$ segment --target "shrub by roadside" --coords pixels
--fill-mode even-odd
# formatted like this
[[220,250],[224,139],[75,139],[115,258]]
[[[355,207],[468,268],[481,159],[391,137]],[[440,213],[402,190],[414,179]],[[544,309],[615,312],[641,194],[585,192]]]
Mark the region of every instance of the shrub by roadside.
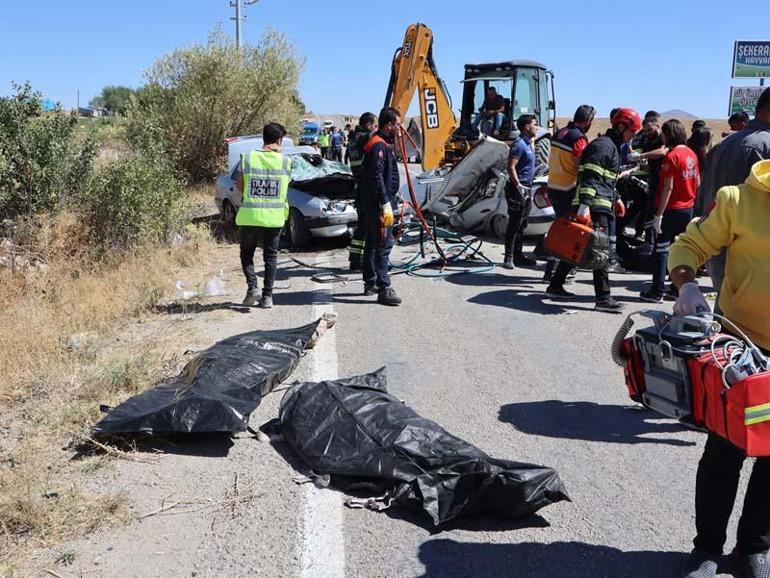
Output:
[[163,241],[170,233],[181,225],[181,208],[185,193],[183,186],[170,165],[163,156],[142,153],[129,155],[111,162],[96,172],[81,199],[81,208],[89,228],[93,247],[102,252],[115,249],[124,250],[141,244]]

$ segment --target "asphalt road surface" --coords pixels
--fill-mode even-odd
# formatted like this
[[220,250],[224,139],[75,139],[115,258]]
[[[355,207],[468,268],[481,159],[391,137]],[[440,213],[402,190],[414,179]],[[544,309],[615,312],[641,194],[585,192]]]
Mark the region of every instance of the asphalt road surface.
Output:
[[[56,571],[63,575],[178,576],[427,577],[486,576],[578,578],[676,576],[690,548],[694,530],[694,479],[705,437],[633,405],[627,398],[621,372],[610,360],[609,344],[624,317],[594,312],[590,274],[580,272],[572,288],[580,295],[571,303],[556,303],[543,298],[542,269],[502,270],[434,279],[397,275],[392,282],[405,303],[389,309],[362,295],[362,283],[352,274],[347,283],[316,284],[309,278],[324,268],[345,275],[346,249],[332,246],[315,251],[291,255],[312,268],[282,259],[274,309],[243,314],[222,308],[169,321],[188,328],[183,346],[198,349],[228,335],[256,327],[294,327],[333,310],[338,316],[337,325],[302,362],[292,378],[303,380],[355,375],[387,365],[390,391],[420,413],[496,457],[552,466],[559,472],[573,500],[547,507],[531,518],[515,522],[486,518],[461,521],[436,530],[427,518],[393,509],[382,512],[345,508],[342,493],[296,484],[291,478],[307,471],[285,443],[260,442],[246,435],[227,443],[181,444],[151,463],[124,463],[104,481],[129,493],[138,513],[151,513],[173,500],[191,502],[180,511],[152,515],[121,528],[104,531],[68,546],[79,553],[74,566]],[[645,308],[636,298],[646,276],[613,275],[614,295],[633,309]],[[276,418],[281,392],[269,395],[251,418],[252,427]],[[243,286],[235,265],[227,271],[229,299],[240,300]],[[248,490],[257,492],[253,499],[225,508],[205,508]],[[499,262],[502,247],[486,243],[486,255]],[[731,524],[729,550],[734,542],[735,523]]]

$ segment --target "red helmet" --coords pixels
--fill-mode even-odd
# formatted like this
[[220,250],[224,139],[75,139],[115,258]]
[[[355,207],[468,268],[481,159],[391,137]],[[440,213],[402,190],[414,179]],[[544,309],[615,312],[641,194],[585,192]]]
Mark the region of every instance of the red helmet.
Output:
[[642,121],[638,112],[631,108],[620,108],[611,119],[611,125],[614,127],[620,124],[624,125],[635,133],[641,129],[642,125]]

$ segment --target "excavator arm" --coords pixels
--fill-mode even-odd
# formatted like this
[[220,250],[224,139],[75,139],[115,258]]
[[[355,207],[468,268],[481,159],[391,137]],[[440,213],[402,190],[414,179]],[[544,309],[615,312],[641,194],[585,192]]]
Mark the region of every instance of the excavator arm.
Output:
[[421,156],[423,168],[427,170],[437,168],[442,164],[445,144],[456,128],[457,122],[452,110],[450,97],[443,82],[438,76],[432,53],[433,33],[425,24],[411,24],[407,29],[403,44],[396,52],[393,60],[390,79],[385,101],[385,107],[394,107],[405,116],[416,91],[419,95],[420,115],[422,134]]

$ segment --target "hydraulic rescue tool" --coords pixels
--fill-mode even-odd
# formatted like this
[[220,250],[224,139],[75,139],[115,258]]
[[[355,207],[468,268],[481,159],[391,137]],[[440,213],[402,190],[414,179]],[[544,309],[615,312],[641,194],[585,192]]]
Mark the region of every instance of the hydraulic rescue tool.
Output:
[[[751,456],[770,456],[770,360],[729,320],[717,314],[676,317],[654,309],[635,313],[627,318],[612,343],[612,359],[624,369],[626,385],[631,399],[659,413],[678,420],[689,427],[710,431],[728,440]],[[629,337],[634,314],[652,319],[654,325],[639,330]],[[725,325],[726,333],[719,321]]]

